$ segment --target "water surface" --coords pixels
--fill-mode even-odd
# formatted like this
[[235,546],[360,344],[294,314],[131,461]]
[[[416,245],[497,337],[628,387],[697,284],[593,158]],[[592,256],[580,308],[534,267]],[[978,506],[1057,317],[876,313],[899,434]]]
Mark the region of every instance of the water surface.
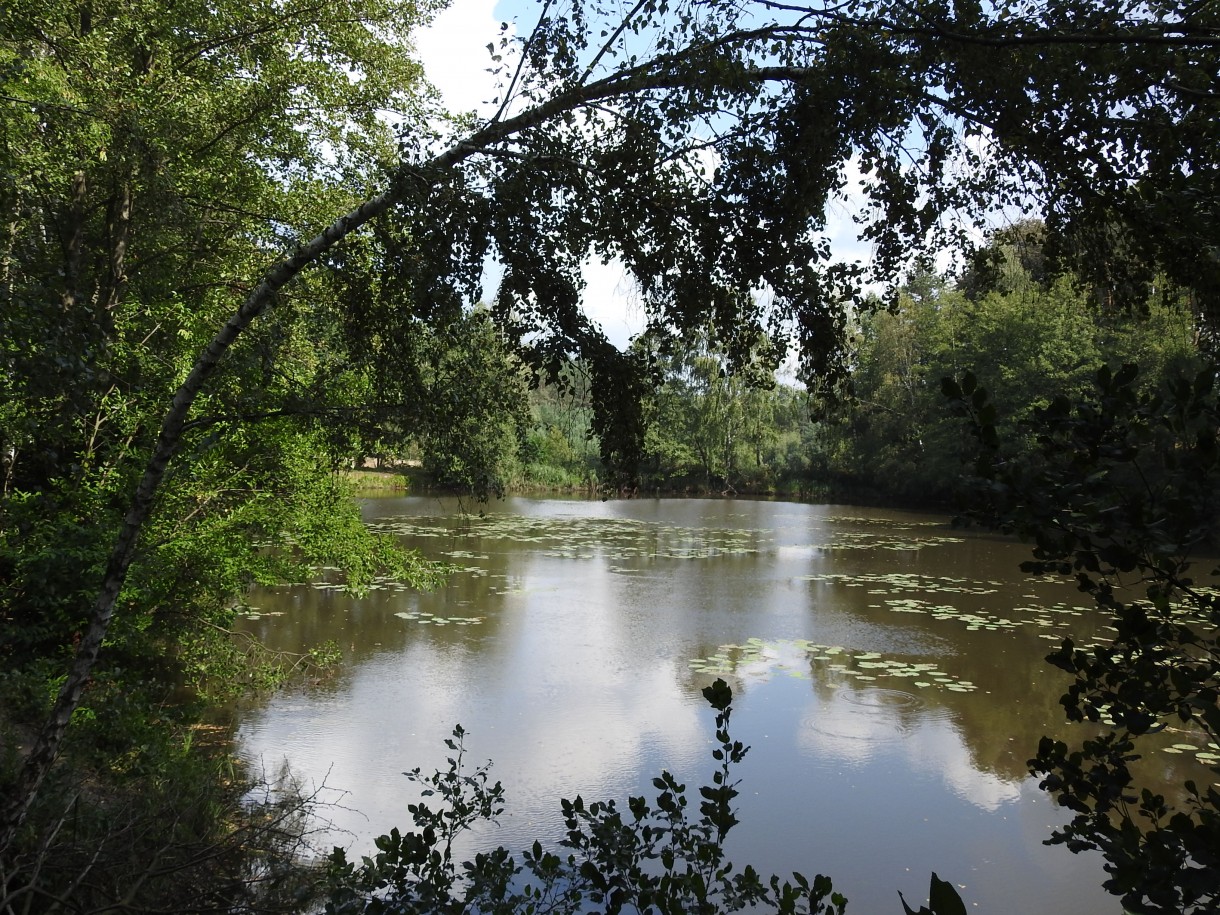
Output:
[[[287,690],[242,711],[242,751],[272,769],[285,759],[306,783],[339,791],[327,840],[366,853],[373,836],[410,823],[406,808],[418,795],[403,770],[444,768],[443,739],[461,722],[473,763],[491,759],[509,798],[500,826],[472,839],[472,846],[506,845],[513,850],[563,836],[559,797],[620,798],[649,791],[652,777],[667,768],[694,791],[712,773],[712,716],[699,691],[719,675],[735,690],[734,736],[753,746],[741,768],[740,820],[728,841],[731,857],[767,872],[827,873],[856,913],[898,913],[897,890],[922,901],[932,870],[959,886],[970,910],[1000,915],[1034,912],[1116,915],[1120,907],[1103,891],[1101,858],[1041,845],[1065,816],[1027,775],[1025,764],[1043,734],[1070,735],[1057,702],[1065,680],[1041,659],[1066,631],[1087,639],[1098,624],[1085,599],[1070,584],[1026,581],[1017,570],[1027,548],[998,538],[953,530],[942,517],[868,509],[734,500],[565,501],[516,498],[481,506],[431,498],[385,498],[364,502],[366,522],[459,569],[441,591],[420,595],[387,582],[360,599],[325,585],[260,592],[245,627],[273,648],[296,651],[333,639],[345,654],[341,671],[323,684]],[[1166,755],[1163,768],[1168,778],[1191,760]]]

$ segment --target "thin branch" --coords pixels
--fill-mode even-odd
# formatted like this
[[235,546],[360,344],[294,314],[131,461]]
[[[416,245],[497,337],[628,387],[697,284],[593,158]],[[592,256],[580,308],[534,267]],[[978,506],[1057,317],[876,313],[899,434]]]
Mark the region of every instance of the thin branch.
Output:
[[597,66],[613,45],[622,35],[633,19],[651,0],[637,0],[636,4],[623,18],[617,27],[600,48],[582,74],[578,82],[584,83],[595,70]]
[[1004,34],[1006,23],[999,23],[992,34],[951,30],[946,24],[933,20],[917,11],[913,11],[917,17],[927,22],[926,26],[905,25],[882,19],[861,20],[844,13],[817,14],[839,24],[858,30],[862,28],[896,36],[942,38],[955,43],[999,48],[1056,45],[1085,45],[1089,46],[1136,45],[1203,47],[1220,46],[1220,30],[1196,27],[1186,22],[1165,23],[1149,27],[1144,21],[1111,32],[1085,31],[1061,32],[1050,27],[1028,32]]
[[1220,100],[1220,91],[1195,89],[1184,85],[1179,82],[1172,80],[1166,80],[1165,86],[1182,95],[1212,101]]
[[0,100],[15,103],[39,110],[49,110],[60,111],[95,118],[100,118],[101,116],[91,110],[69,105],[39,101],[0,93]]
[[523,44],[514,74],[504,91],[500,106],[492,118],[492,122],[498,122],[505,114],[515,91],[518,82],[528,61],[530,47],[538,35],[546,19],[553,0],[546,0],[529,37]]
[[275,18],[242,31],[238,31],[209,41],[200,41],[187,45],[182,56],[178,58],[175,67],[181,68],[206,54],[231,44],[273,33],[292,20],[300,20],[313,21],[313,16],[327,9],[329,5],[324,3],[313,7],[302,9],[292,9]]

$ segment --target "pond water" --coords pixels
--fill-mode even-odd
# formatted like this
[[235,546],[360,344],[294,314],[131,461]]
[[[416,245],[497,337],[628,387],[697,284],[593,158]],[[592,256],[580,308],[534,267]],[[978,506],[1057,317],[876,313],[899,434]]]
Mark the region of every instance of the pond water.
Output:
[[[970,911],[1000,915],[1034,912],[1116,915],[1120,908],[1101,888],[1102,860],[1041,843],[1066,816],[1027,774],[1025,763],[1042,735],[1071,736],[1057,703],[1065,678],[1042,659],[1067,631],[1088,639],[1098,621],[1072,584],[1024,580],[1018,569],[1028,549],[998,538],[953,530],[943,517],[859,508],[738,500],[597,501],[510,499],[483,506],[433,498],[384,498],[362,503],[367,523],[458,569],[441,590],[422,595],[388,582],[358,599],[328,584],[258,592],[243,627],[272,648],[296,651],[334,639],[345,655],[340,672],[321,683],[285,690],[240,710],[241,752],[273,771],[286,759],[296,776],[334,802],[322,841],[366,854],[375,835],[411,825],[406,805],[419,797],[403,770],[444,768],[444,738],[461,723],[472,763],[491,759],[509,800],[500,825],[473,836],[464,852],[502,844],[514,850],[563,836],[559,798],[605,799],[651,792],[651,778],[668,768],[695,793],[712,773],[713,716],[700,690],[721,675],[734,689],[733,735],[753,747],[740,768],[739,824],[728,838],[729,855],[766,873],[827,873],[849,900],[849,913],[899,913],[898,891],[922,901],[932,871],[958,885]],[[1166,755],[1156,763],[1171,782],[1191,758]]]

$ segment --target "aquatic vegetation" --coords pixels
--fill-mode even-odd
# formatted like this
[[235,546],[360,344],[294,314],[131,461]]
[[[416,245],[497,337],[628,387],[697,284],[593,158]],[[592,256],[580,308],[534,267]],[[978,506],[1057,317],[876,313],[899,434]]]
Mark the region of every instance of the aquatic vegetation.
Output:
[[876,549],[896,551],[917,551],[928,547],[965,542],[963,538],[943,535],[925,536],[903,536],[881,535],[865,531],[850,531],[837,533],[832,541],[821,548],[834,550],[853,549]]
[[[643,559],[701,559],[756,553],[771,541],[762,531],[745,528],[692,528],[624,518],[552,517],[529,517],[510,515],[462,516],[461,517],[405,516],[378,519],[369,526],[377,533],[416,538],[472,538],[483,542],[499,540],[514,544],[538,544],[546,557],[585,560],[601,557],[614,561]],[[449,557],[475,559],[488,557],[463,549],[456,549],[440,554]]]
[[285,615],[284,611],[268,611],[255,607],[246,607],[236,612],[236,616],[251,621],[260,619],[264,617],[279,617]]
[[439,616],[431,613],[419,611],[399,611],[393,616],[409,621],[439,626],[452,625],[462,626],[479,625],[485,621],[485,616]]
[[900,519],[889,517],[833,516],[828,516],[826,522],[836,525],[862,525],[883,526],[892,530],[911,530],[919,528],[936,527],[944,527],[943,522],[936,520],[916,520]]
[[895,679],[921,689],[943,689],[956,692],[970,692],[977,688],[973,682],[948,674],[935,663],[887,658],[878,652],[849,650],[841,646],[825,645],[802,639],[766,640],[754,637],[741,644],[725,644],[709,657],[692,659],[689,664],[690,671],[714,676],[741,675],[764,678],[777,671],[798,678],[816,678],[822,682],[867,682]]
[[[833,539],[818,548],[830,550],[864,550],[873,549],[903,552],[914,552],[930,547],[964,542],[964,538],[948,535],[928,535],[918,532],[930,529],[944,529],[944,523],[936,520],[912,520],[895,518],[832,516],[825,519],[834,531]],[[847,526],[863,526],[865,530],[843,530]]]
[[1210,741],[1204,742],[1203,734],[1200,734],[1200,742],[1202,746],[1196,743],[1177,743],[1161,748],[1162,752],[1172,754],[1193,754],[1196,760],[1207,765],[1215,766],[1220,763],[1220,744]]
[[856,588],[869,586],[869,593],[877,594],[894,593],[905,590],[927,593],[958,593],[986,595],[995,593],[1006,583],[998,581],[973,581],[968,579],[925,575],[916,573],[898,572],[853,574],[828,572],[802,576],[801,580],[828,582]]
[[[1047,605],[1034,603],[1008,608],[1004,616],[983,610],[963,610],[950,603],[926,600],[925,596],[939,594],[956,594],[985,597],[999,592],[1002,582],[991,580],[982,581],[907,573],[850,574],[842,573],[820,573],[802,576],[801,580],[827,583],[849,588],[867,588],[867,594],[886,598],[868,605],[874,609],[887,609],[892,612],[922,615],[940,621],[954,621],[965,625],[968,631],[989,631],[1012,630],[1024,627],[1039,627],[1055,630],[1038,637],[1058,641],[1067,634],[1069,623],[1089,611],[1088,607],[1070,605],[1062,601]],[[1039,595],[1027,593],[1025,600],[1037,600]]]

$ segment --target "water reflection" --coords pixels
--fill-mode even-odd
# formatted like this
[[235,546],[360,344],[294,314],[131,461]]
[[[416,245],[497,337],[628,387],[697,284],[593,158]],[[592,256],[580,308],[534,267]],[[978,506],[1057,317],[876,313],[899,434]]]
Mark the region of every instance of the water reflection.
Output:
[[814,715],[802,720],[798,745],[812,756],[862,763],[877,755],[876,742],[888,742],[904,758],[906,769],[938,773],[949,791],[983,810],[992,812],[1020,797],[1020,780],[1007,780],[972,765],[962,745],[955,717],[945,708],[930,708],[921,697],[895,690],[880,688],[856,689],[845,687],[835,691],[830,700],[821,704]]
[[347,790],[334,823],[361,852],[378,833],[406,824],[414,790],[401,771],[444,767],[443,738],[458,721],[470,731],[471,760],[492,758],[510,802],[501,828],[474,843],[516,846],[562,833],[559,797],[619,797],[648,791],[652,775],[667,767],[694,789],[711,771],[712,716],[699,691],[718,674],[735,687],[735,734],[754,748],[743,765],[742,823],[730,837],[733,854],[770,872],[830,873],[856,912],[897,912],[896,890],[918,899],[932,869],[964,886],[963,895],[983,912],[1071,911],[1085,915],[1118,911],[1100,888],[1100,862],[1039,844],[1063,817],[1027,778],[1025,764],[1041,735],[1061,730],[1061,679],[1040,659],[1066,624],[1086,635],[1091,621],[1071,608],[1076,596],[1062,586],[1013,581],[1023,548],[994,538],[963,536],[932,516],[739,500],[580,502],[513,499],[490,507],[484,517],[457,517],[448,501],[386,498],[365,504],[365,517],[432,556],[464,567],[441,591],[421,595],[385,587],[357,600],[335,590],[299,588],[255,595],[259,617],[244,624],[270,647],[297,651],[333,638],[346,656],[341,673],[321,687],[286,692],[243,711],[241,734],[246,752],[274,766],[285,756],[300,776]]

